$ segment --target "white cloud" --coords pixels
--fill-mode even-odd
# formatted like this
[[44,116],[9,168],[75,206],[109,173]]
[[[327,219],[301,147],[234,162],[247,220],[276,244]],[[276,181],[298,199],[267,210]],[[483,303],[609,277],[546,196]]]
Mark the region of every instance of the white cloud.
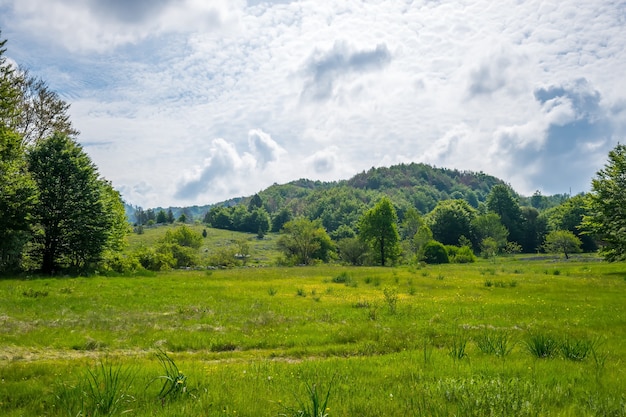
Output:
[[149,206],[159,205],[204,204],[255,192],[273,183],[305,177],[328,180],[346,178],[369,167],[416,160],[453,168],[479,170],[501,177],[521,192],[562,192],[571,186],[574,193],[588,188],[592,174],[602,166],[607,151],[626,134],[626,84],[622,81],[626,57],[626,46],[622,41],[623,11],[610,0],[582,0],[575,5],[537,0],[492,2],[360,1],[194,1],[148,0],[101,2],[94,0],[0,0],[0,26],[9,38],[9,55],[43,76],[72,103],[72,117],[102,174],[113,181],[133,203]]
[[338,151],[339,153],[339,148],[335,146],[332,146],[316,152],[305,160],[306,164],[311,167],[314,172],[318,175],[326,176],[326,174],[332,174],[336,169],[336,165],[339,160]]
[[248,134],[248,143],[251,151],[256,158],[257,164],[260,168],[265,168],[268,163],[280,161],[280,156],[287,152],[277,143],[272,139],[270,135],[259,129],[251,129]]
[[200,0],[134,0],[130,1],[120,0],[14,0],[7,2],[13,10],[13,16],[19,25],[29,30],[31,34],[45,41],[54,38],[70,51],[90,51],[105,52],[122,45],[136,43],[151,37],[169,33],[221,30],[238,25],[239,14],[243,5],[242,1],[218,0],[208,2]]

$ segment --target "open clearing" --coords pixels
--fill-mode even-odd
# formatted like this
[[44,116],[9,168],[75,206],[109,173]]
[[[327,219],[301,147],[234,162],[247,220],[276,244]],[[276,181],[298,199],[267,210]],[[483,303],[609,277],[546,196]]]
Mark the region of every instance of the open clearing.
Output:
[[[547,259],[525,260],[511,258],[466,265],[389,268],[353,268],[334,266],[291,268],[246,268],[212,271],[178,271],[150,276],[37,279],[4,279],[0,283],[0,414],[5,416],[126,414],[140,416],[291,415],[329,394],[326,413],[330,416],[433,415],[626,415],[626,345],[626,266],[582,259],[566,262]],[[165,379],[152,380],[167,373],[158,355],[165,352],[180,372],[182,391],[176,395],[158,396]],[[94,385],[117,400],[113,409],[97,405],[92,391]],[[106,381],[107,373],[119,372],[119,388],[116,392]]]

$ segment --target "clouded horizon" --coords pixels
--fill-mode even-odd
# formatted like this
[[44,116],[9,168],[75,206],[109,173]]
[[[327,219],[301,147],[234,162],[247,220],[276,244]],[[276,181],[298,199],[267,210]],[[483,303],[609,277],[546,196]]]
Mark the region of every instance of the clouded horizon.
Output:
[[274,184],[302,178],[327,181],[346,179],[368,168],[414,162],[464,170],[482,171],[508,181],[516,191],[529,196],[537,189],[546,194],[589,191],[592,176],[605,164],[609,150],[625,138],[626,122],[625,41],[626,1],[592,0],[570,1],[460,1],[250,0],[0,0],[0,29],[7,42],[7,56],[42,78],[69,103],[73,124],[81,133],[78,139],[104,176],[120,191],[127,202],[145,207],[204,205],[254,193]]

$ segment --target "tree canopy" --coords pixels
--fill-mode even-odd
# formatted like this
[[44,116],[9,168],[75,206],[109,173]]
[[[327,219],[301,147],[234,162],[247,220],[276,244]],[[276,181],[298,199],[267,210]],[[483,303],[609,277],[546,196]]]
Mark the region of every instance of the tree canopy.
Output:
[[111,186],[100,179],[96,168],[88,156],[74,140],[62,134],[56,134],[39,142],[28,154],[29,169],[39,189],[39,199],[34,211],[35,222],[41,227],[35,239],[41,252],[41,271],[50,274],[67,267],[80,270],[99,260],[105,248],[114,224],[106,203],[113,204],[111,197],[102,191]]
[[589,196],[589,212],[584,218],[584,226],[588,232],[597,234],[601,241],[601,252],[608,261],[626,260],[626,145],[619,144],[609,152],[608,161],[603,169],[597,172],[596,176],[592,181],[592,191]]
[[387,260],[395,261],[399,254],[399,236],[397,228],[397,214],[389,198],[383,196],[375,206],[364,214],[359,223],[359,235],[364,241],[369,243],[372,249],[377,255],[378,262],[384,267]]

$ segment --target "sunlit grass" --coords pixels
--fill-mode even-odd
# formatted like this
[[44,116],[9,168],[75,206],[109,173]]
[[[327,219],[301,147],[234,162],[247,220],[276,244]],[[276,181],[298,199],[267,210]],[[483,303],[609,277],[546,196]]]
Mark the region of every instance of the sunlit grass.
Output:
[[[161,273],[151,277],[111,278],[7,279],[0,282],[0,415],[64,415],[59,398],[72,402],[72,389],[85,390],[89,374],[106,360],[121,372],[133,372],[132,384],[125,393],[124,411],[136,416],[205,415],[277,415],[288,407],[297,407],[315,385],[324,399],[331,382],[333,387],[324,410],[329,415],[625,415],[626,375],[622,365],[626,350],[625,265],[588,262],[523,261],[509,259],[481,262],[476,264],[413,268],[353,268],[334,266],[295,268],[264,268]],[[179,387],[177,376],[183,375],[185,388],[194,393],[165,401],[158,397],[163,375]],[[527,344],[536,335],[549,336],[557,345],[550,355],[532,355]],[[157,352],[163,352],[175,365],[165,374]],[[485,279],[517,285],[486,286]],[[545,273],[557,269],[559,274]]]

